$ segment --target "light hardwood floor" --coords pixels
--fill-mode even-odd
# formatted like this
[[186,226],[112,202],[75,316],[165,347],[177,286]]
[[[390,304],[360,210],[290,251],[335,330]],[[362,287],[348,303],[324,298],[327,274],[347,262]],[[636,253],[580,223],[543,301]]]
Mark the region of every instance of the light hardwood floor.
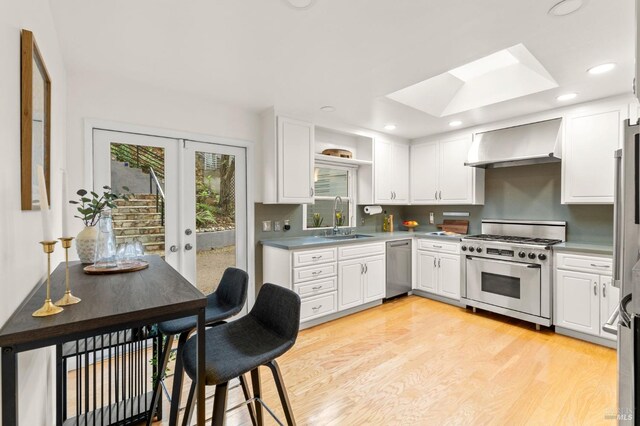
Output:
[[[536,332],[532,325],[489,313],[478,313],[411,295],[372,309],[302,331],[295,346],[279,360],[297,422],[301,425],[396,425],[467,424],[489,425],[616,424],[604,417],[616,409],[616,354],[614,350],[544,331]],[[262,369],[263,390],[267,404],[284,420],[276,391],[267,369]],[[227,425],[251,425],[246,409],[238,409],[228,415]],[[230,390],[230,407],[241,400],[241,389]],[[165,418],[162,424],[166,424],[169,405],[165,399]],[[207,414],[211,413],[211,399],[207,404]],[[276,423],[267,418],[268,425]]]

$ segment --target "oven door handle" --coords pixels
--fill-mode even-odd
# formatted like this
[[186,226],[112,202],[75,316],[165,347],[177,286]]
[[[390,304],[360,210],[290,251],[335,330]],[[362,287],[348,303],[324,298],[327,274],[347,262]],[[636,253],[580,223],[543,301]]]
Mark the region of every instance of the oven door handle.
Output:
[[493,259],[483,258],[467,255],[466,258],[468,260],[479,260],[483,262],[501,264],[510,266],[514,267],[529,268],[541,269],[541,265],[537,264],[533,264],[523,263],[511,261],[505,261]]

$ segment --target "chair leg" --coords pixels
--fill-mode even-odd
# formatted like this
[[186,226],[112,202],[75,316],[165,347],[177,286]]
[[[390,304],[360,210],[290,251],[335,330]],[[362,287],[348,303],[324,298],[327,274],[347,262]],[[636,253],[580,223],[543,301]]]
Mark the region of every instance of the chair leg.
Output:
[[152,409],[147,420],[147,425],[151,425],[156,409],[158,405],[158,401],[161,395],[161,382],[164,378],[164,376],[169,358],[169,355],[174,338],[175,337],[171,335],[166,337],[167,338],[165,347],[161,354],[159,361],[157,365],[157,374],[156,383],[154,387],[151,405]]
[[184,373],[181,353],[185,343],[189,335],[189,332],[180,333],[176,355],[175,371],[174,371],[172,392],[169,425],[176,425],[180,406],[181,395],[182,391],[183,371]]
[[[251,379],[253,391],[254,398],[260,399],[262,398],[261,391],[261,384],[260,380],[259,367],[257,367],[251,371]],[[256,420],[257,426],[263,426],[263,410],[262,406],[260,402],[256,401],[255,406],[256,416]]]
[[[182,426],[190,426],[193,413],[196,389],[196,383],[197,382],[193,381],[190,388],[184,413],[183,421]],[[175,426],[175,423],[170,423],[171,426]]]
[[224,426],[225,422],[225,418],[227,402],[228,388],[228,382],[216,385],[214,400],[213,412],[211,426]]
[[[240,375],[239,378],[245,400],[247,401],[251,399],[251,394],[250,394],[248,389],[246,380],[244,375]],[[248,403],[247,406],[251,420],[253,426],[257,426],[257,422],[256,420],[254,408],[254,404],[252,403]]]
[[278,392],[288,425],[291,426],[295,426],[295,421],[294,416],[284,383],[281,372],[277,363],[275,360],[265,364],[271,369]]

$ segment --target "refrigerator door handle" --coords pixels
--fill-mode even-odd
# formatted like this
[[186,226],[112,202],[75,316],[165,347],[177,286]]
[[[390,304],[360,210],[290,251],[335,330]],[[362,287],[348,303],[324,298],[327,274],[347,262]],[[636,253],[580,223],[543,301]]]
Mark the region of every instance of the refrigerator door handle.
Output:
[[622,149],[616,150],[614,155],[615,159],[614,200],[614,224],[613,247],[613,280],[612,285],[617,288],[621,288],[621,249],[622,239],[621,230],[623,224],[622,219],[623,206],[622,203]]
[[618,328],[617,324],[620,313],[620,306],[617,306],[616,308],[607,321],[602,325],[602,330],[610,334],[614,335],[618,335]]

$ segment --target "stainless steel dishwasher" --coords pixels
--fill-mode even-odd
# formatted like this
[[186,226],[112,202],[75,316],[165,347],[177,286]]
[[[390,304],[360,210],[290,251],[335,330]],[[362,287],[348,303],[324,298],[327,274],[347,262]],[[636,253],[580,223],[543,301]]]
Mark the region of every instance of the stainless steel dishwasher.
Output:
[[386,291],[385,298],[387,299],[408,293],[412,287],[412,239],[392,241],[386,243]]

